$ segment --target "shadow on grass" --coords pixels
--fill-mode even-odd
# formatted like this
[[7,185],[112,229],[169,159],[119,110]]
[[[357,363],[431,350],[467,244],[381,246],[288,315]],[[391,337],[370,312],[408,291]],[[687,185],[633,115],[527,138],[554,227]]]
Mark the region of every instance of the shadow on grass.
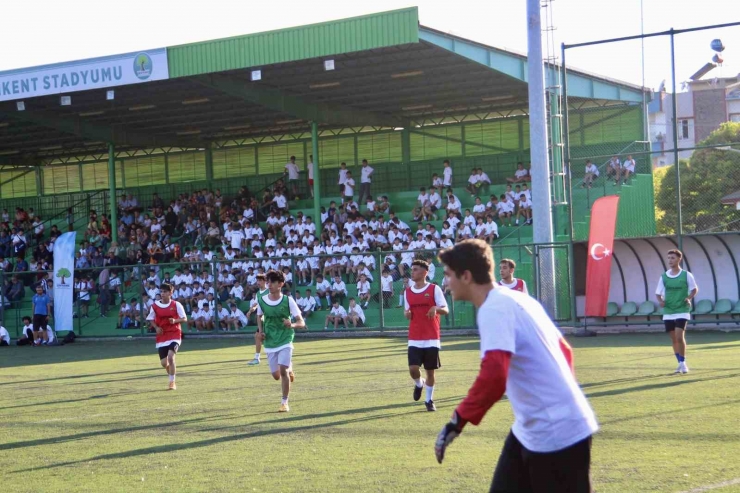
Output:
[[38,406],[45,406],[52,405],[73,403],[90,401],[109,398],[143,394],[145,393],[160,392],[159,390],[144,390],[146,391],[130,392],[122,392],[106,394],[95,395],[83,398],[71,399],[52,401],[44,401],[42,402],[0,407],[0,410],[5,410]]
[[133,432],[172,427],[187,424],[216,420],[229,415],[221,415],[202,417],[167,423],[160,423],[147,425],[113,429],[108,429],[82,433],[59,437],[55,437],[0,444],[0,450],[10,450],[28,447],[59,444],[93,437],[113,435],[121,433]]
[[684,375],[675,375],[675,379],[668,382],[630,387],[605,391],[586,393],[587,398],[594,398],[598,397],[619,395],[627,393],[669,388],[694,383],[713,381],[736,377],[740,375],[740,374],[735,374],[725,375],[706,378],[691,378]]
[[[161,445],[108,454],[103,454],[88,458],[74,461],[68,461],[45,466],[47,469],[63,467],[100,460],[112,460],[195,449],[242,440],[267,436],[328,428],[351,424],[380,420],[407,415],[406,412],[388,412],[380,414],[334,421],[326,423],[315,423],[298,426],[259,430],[222,437],[223,436],[185,443]],[[91,436],[110,434],[184,424],[189,422],[177,422],[170,424],[161,424],[130,428],[87,433],[52,439],[44,439],[22,442],[0,446],[0,450],[56,443],[84,438]],[[288,423],[325,417],[329,417],[395,409],[403,409],[413,406],[419,406],[419,402],[356,409],[311,415],[286,417],[278,421],[273,420],[254,423],[243,426],[252,426],[264,424]],[[28,468],[12,471],[12,474],[23,473],[37,470],[37,468]],[[216,419],[222,416],[207,418],[202,418],[190,421],[204,421],[208,419]]]

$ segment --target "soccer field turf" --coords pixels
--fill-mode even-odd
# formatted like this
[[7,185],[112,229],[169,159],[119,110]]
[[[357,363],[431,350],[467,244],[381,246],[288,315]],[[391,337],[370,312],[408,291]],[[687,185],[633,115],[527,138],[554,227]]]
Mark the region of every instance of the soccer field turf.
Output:
[[[436,463],[432,447],[437,433],[474,380],[479,362],[477,338],[446,338],[435,396],[439,412],[429,413],[411,398],[412,384],[406,370],[406,340],[389,338],[298,340],[295,345],[295,381],[290,414],[277,414],[281,387],[269,375],[266,360],[257,367],[246,367],[254,348],[246,339],[185,340],[178,358],[178,391],[166,392],[167,376],[159,365],[152,341],[82,342],[60,348],[0,348],[0,452],[1,488],[4,492],[140,491],[375,492],[487,492],[499,451],[513,419],[506,400],[493,407],[479,427],[469,426],[449,448],[443,466]],[[602,429],[593,441],[592,474],[597,492],[689,491],[706,485],[729,484],[712,492],[740,491],[740,399],[740,333],[689,333],[688,375],[671,375],[676,365],[666,334],[603,336],[590,339],[573,339],[577,376],[597,414]]]

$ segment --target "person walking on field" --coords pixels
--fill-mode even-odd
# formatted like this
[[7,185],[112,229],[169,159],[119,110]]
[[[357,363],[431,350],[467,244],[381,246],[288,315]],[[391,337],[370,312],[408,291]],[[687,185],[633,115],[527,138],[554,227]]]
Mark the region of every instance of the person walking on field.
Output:
[[156,347],[158,351],[161,365],[167,371],[169,378],[169,390],[176,390],[176,355],[180,347],[182,338],[181,323],[187,323],[186,312],[180,303],[171,299],[173,289],[169,283],[162,283],[160,287],[160,300],[154,302],[148,314],[147,319],[156,332]]
[[494,473],[490,491],[496,493],[591,493],[590,462],[592,436],[598,429],[595,415],[574,376],[572,350],[539,303],[533,298],[515,290],[503,288],[494,282],[494,258],[490,247],[482,240],[464,240],[452,248],[444,250],[439,257],[444,265],[445,278],[455,300],[470,301],[475,306],[480,342],[481,363],[478,377],[465,398],[453,412],[451,420],[442,428],[435,442],[435,456],[441,464],[448,447],[462,432],[467,423],[478,425],[490,407],[506,394],[513,410],[514,423],[505,442]]
[[678,365],[673,374],[685,374],[690,371],[686,363],[686,345],[685,334],[691,310],[691,301],[698,293],[698,287],[693,275],[680,267],[683,255],[681,251],[674,249],[667,252],[667,261],[669,269],[660,277],[656,291],[656,295],[660,305],[663,309],[663,319],[666,332],[670,335],[673,349]]

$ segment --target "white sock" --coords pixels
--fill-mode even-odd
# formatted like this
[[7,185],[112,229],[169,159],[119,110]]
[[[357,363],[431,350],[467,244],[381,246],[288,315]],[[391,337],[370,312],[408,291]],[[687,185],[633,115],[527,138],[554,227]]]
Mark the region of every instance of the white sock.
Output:
[[255,359],[258,360],[260,359],[260,353],[258,352],[256,353],[255,354]]
[[288,399],[287,397],[283,397],[281,400],[281,404],[286,405],[284,404],[288,404]]
[[170,382],[174,382],[175,380],[175,375],[169,375],[169,380]]
[[423,386],[422,379],[420,378],[416,379],[414,379],[415,384],[417,388],[421,388]]
[[425,386],[426,393],[426,397],[425,402],[428,402],[432,400],[434,390],[434,386]]

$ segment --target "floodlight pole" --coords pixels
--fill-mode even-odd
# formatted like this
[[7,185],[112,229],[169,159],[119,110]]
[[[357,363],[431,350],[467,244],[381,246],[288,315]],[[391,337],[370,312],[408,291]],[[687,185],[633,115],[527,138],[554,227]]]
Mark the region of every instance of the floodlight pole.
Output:
[[[530,137],[530,148],[532,167],[533,239],[535,244],[548,244],[553,242],[552,203],[548,149],[548,137],[545,88],[541,33],[541,11],[540,0],[527,0],[528,40],[528,86]],[[554,255],[551,248],[542,248],[534,250],[539,252],[537,260],[541,279],[553,280],[551,283],[541,283],[541,301],[550,314],[554,315],[556,306],[555,287]]]
[[108,146],[108,164],[109,186],[109,203],[110,211],[111,233],[111,238],[113,243],[118,243],[117,206],[116,186],[115,165],[115,148],[112,142]]
[[672,124],[673,136],[673,151],[676,181],[677,219],[676,232],[678,249],[683,251],[682,232],[682,215],[681,192],[678,140],[677,103],[677,94],[675,64],[675,48],[674,43],[675,33],[672,27],[669,32],[670,36],[671,67],[672,85],[672,114],[673,120]]
[[316,238],[320,238],[322,231],[322,223],[320,209],[321,198],[320,187],[319,155],[318,136],[318,123],[314,121],[311,124],[311,137],[313,161],[314,191],[314,223],[316,227]]

